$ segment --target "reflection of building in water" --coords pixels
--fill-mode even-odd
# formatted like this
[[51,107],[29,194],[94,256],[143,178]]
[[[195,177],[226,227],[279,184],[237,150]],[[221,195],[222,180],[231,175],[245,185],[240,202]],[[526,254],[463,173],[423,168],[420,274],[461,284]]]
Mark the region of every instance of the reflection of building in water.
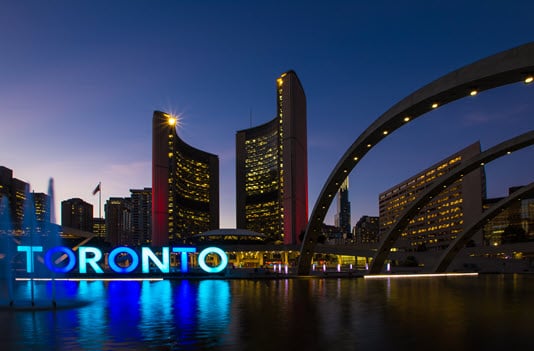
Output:
[[[498,246],[498,245],[518,242],[522,242],[534,240],[534,198],[526,198],[514,202],[486,224],[484,226],[484,241],[486,245]],[[484,210],[490,209],[493,205],[503,198],[492,198],[484,200]],[[509,195],[520,188],[521,187],[511,187],[509,190]]]
[[[482,200],[485,196],[485,181],[484,168],[480,167],[455,182],[446,188],[429,202],[412,218],[395,245],[396,250],[403,251],[420,251],[445,249],[456,236],[463,231],[468,221],[479,217],[482,212]],[[405,181],[387,190],[379,195],[380,236],[384,236],[405,208],[417,198],[418,194],[425,190],[435,179],[457,168],[463,161],[480,154],[480,143],[476,142],[430,167]],[[472,237],[476,244],[482,244],[482,238],[480,234]]]

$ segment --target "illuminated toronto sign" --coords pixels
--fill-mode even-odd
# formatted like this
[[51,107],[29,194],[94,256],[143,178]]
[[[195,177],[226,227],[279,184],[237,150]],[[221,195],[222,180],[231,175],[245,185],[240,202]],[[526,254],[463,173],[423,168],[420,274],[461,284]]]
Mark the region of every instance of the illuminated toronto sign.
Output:
[[[170,273],[171,253],[180,255],[180,269],[183,273],[188,272],[188,255],[197,252],[195,247],[161,247],[161,258],[148,247],[142,247],[140,253],[132,248],[123,246],[114,248],[108,255],[107,262],[113,272],[125,274],[133,272],[141,265],[141,272],[145,274],[150,273],[150,263],[162,273]],[[60,273],[66,273],[72,271],[78,261],[78,270],[80,274],[88,274],[88,267],[93,273],[101,274],[105,272],[100,264],[104,255],[98,247],[79,246],[77,256],[71,248],[63,246],[57,246],[46,250],[44,257],[44,263],[51,272]],[[199,252],[198,259],[198,264],[202,270],[208,273],[217,273],[223,271],[228,263],[228,257],[224,251],[216,247],[208,247]],[[34,273],[35,254],[43,252],[43,246],[31,246],[19,245],[16,251],[25,253],[26,261],[26,273]],[[212,254],[219,255],[219,264],[215,266],[207,265],[207,257]],[[117,263],[116,259],[129,256],[126,267]]]

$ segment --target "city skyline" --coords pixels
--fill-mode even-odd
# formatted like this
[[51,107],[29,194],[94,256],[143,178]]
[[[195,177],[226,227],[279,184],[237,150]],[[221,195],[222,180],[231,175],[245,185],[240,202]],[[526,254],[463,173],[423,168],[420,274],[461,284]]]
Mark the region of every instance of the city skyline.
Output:
[[[529,16],[534,4],[518,1],[505,4],[468,5],[441,1],[403,6],[387,2],[361,5],[338,2],[310,5],[303,2],[286,3],[225,5],[207,1],[213,11],[204,12],[201,4],[163,4],[157,6],[119,1],[108,4],[101,1],[45,4],[8,2],[0,15],[0,37],[4,47],[0,63],[0,122],[0,164],[13,170],[13,176],[29,183],[35,192],[46,192],[49,177],[54,177],[56,210],[63,200],[78,197],[93,204],[98,216],[98,197],[90,194],[101,180],[103,199],[129,196],[129,190],[151,187],[151,120],[154,109],[181,115],[180,137],[190,144],[220,157],[220,227],[235,227],[235,132],[265,123],[277,114],[273,103],[275,78],[291,68],[300,76],[307,97],[309,201],[310,212],[325,180],[345,150],[375,119],[403,97],[444,74],[482,58],[533,40],[529,30]],[[363,215],[377,216],[379,193],[479,139],[483,150],[532,128],[533,85],[515,84],[479,94],[440,108],[387,138],[362,161],[363,165],[350,178],[350,199],[353,225]],[[489,197],[504,196],[509,187],[531,182],[533,148],[528,148],[486,167]],[[325,221],[334,222],[331,214]]]

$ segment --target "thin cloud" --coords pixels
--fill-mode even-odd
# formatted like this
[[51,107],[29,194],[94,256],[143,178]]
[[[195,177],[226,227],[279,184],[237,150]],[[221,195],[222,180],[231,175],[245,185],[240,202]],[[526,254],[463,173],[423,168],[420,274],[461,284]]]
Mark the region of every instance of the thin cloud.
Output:
[[481,125],[493,122],[504,121],[502,120],[511,121],[512,119],[521,118],[529,109],[528,104],[519,104],[510,107],[505,110],[477,112],[473,112],[466,114],[462,121],[463,126],[468,127]]

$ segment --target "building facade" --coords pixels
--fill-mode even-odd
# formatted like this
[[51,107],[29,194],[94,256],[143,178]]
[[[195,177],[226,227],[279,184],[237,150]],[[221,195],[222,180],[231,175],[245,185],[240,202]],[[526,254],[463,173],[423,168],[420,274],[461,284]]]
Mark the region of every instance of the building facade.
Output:
[[79,198],[73,198],[61,202],[61,222],[62,226],[68,227],[88,232],[93,232],[93,205],[86,202]]
[[188,241],[191,236],[210,230],[219,229],[219,161],[217,156],[192,147],[179,138],[176,129],[177,121],[175,117],[159,111],[155,111],[153,116],[152,179],[152,246],[161,246],[170,243],[183,243]]
[[[484,241],[486,245],[497,246],[505,244],[530,241],[534,241],[534,198],[523,198],[517,201],[514,201],[511,205],[504,209],[496,216],[486,223],[483,230],[484,234]],[[485,211],[489,209],[502,198],[485,199],[483,207]],[[509,195],[516,190],[521,187],[511,187],[509,190]]]
[[289,71],[277,78],[277,113],[275,118],[262,125],[236,132],[236,223],[238,228],[245,229],[264,234],[272,241],[287,244],[297,244],[307,225],[308,210],[307,139],[306,116],[306,100],[303,88],[295,72]]
[[97,217],[93,218],[93,228],[92,232],[99,238],[104,239],[106,238],[106,226],[105,219],[103,218],[95,218]]
[[51,222],[51,217],[50,200],[48,195],[44,193],[35,193],[35,192],[31,194],[34,203],[35,217],[38,231],[43,232],[47,224]]
[[131,236],[131,240],[134,245],[146,245],[151,243],[152,225],[152,188],[145,188],[143,189],[131,189],[131,216],[132,222],[131,229],[132,231]]
[[13,171],[6,167],[0,165],[0,197],[8,197],[9,205],[12,223],[13,228],[18,231],[23,230],[24,208],[26,199],[29,193],[29,184],[19,179],[13,177]]
[[373,216],[368,216],[366,215],[361,217],[357,223],[354,228],[354,235],[356,243],[359,244],[378,243],[379,225],[379,217]]
[[[484,167],[480,168],[466,175],[449,186],[427,203],[410,222],[395,245],[395,249],[401,251],[444,250],[455,237],[462,232],[469,219],[480,217],[482,210],[482,201],[485,196],[485,178]],[[451,171],[460,165],[462,161],[478,155],[480,151],[480,143],[476,142],[451,156],[441,161],[403,182],[387,190],[379,195],[380,236],[384,235],[395,222],[404,209],[417,198],[418,194],[431,184],[433,180]],[[482,235],[478,234],[473,237],[474,244],[482,245]]]
[[351,225],[351,210],[349,198],[349,181],[347,177],[340,187],[338,191],[337,198],[337,212],[335,216],[335,225],[339,228],[341,232],[346,238],[352,238]]
[[126,245],[132,245],[131,240],[131,198],[110,197],[106,202],[104,207],[105,215],[106,241],[113,246]]

